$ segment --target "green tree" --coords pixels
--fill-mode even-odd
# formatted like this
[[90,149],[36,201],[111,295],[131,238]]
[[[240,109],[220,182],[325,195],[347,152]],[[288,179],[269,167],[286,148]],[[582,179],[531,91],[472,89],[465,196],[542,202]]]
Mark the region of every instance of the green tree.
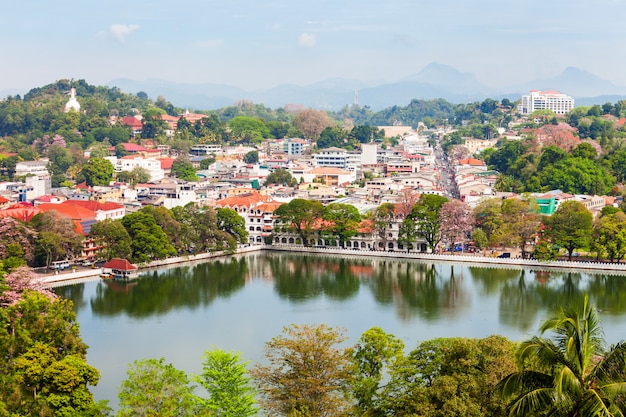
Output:
[[592,223],[593,215],[581,202],[570,200],[561,203],[555,212],[549,217],[544,218],[544,223],[547,228],[544,233],[552,242],[566,249],[570,260],[575,249],[580,248],[586,248],[590,242],[590,238],[592,234]]
[[171,170],[171,175],[184,181],[188,181],[193,182],[198,180],[195,169],[189,160],[183,157],[179,157],[173,162]]
[[128,232],[120,220],[105,219],[92,225],[89,236],[96,241],[98,246],[102,248],[96,256],[109,260],[113,258],[118,258],[127,259],[131,257],[132,253],[132,240]]
[[123,382],[118,393],[119,403],[118,417],[154,416],[167,417],[197,416],[193,389],[186,374],[162,359],[147,359],[137,360],[128,368],[127,377]]
[[374,224],[374,232],[382,244],[383,250],[387,250],[387,243],[391,235],[389,232],[392,227],[395,220],[395,209],[393,203],[383,203],[374,210],[373,218]]
[[126,229],[131,239],[132,257],[132,261],[139,262],[148,262],[154,259],[163,259],[169,256],[173,256],[177,253],[175,249],[168,241],[167,236],[163,230],[156,222],[154,217],[144,212],[140,211],[128,214],[121,220],[122,224]]
[[506,403],[493,394],[499,381],[515,370],[514,344],[502,336],[492,336],[484,339],[450,338],[435,339],[422,342],[403,360],[399,361],[392,368],[389,382],[381,396],[385,399],[383,409],[386,413],[377,415],[450,417],[455,416],[477,417],[488,416],[503,416]]
[[143,115],[142,124],[143,124],[142,133],[142,137],[151,139],[163,134],[167,127],[167,123],[162,119],[162,115],[167,113],[164,110],[156,107],[148,108]]
[[550,332],[554,334],[553,338],[535,337],[523,342],[517,350],[517,371],[505,377],[499,384],[499,390],[505,398],[510,400],[508,406],[509,416],[575,416],[580,417],[603,416],[607,417],[623,416],[626,405],[624,394],[626,390],[626,344],[621,342],[607,349],[604,341],[600,322],[596,309],[589,305],[587,296],[580,307],[563,307],[549,319],[544,322],[540,329],[541,333]]
[[228,208],[219,208],[216,210],[217,216],[217,225],[220,230],[230,235],[239,243],[246,243],[248,239],[248,233],[245,227],[245,220],[235,210]]
[[254,164],[259,162],[259,158],[258,151],[254,150],[249,152],[244,155],[243,161],[248,164]]
[[370,416],[381,415],[386,401],[383,395],[383,378],[389,375],[389,370],[397,366],[404,356],[404,345],[402,341],[394,336],[386,333],[380,327],[374,327],[364,332],[355,347],[348,351],[355,366],[353,377],[350,381],[351,390],[355,400],[356,415]]
[[246,367],[247,362],[241,362],[240,353],[228,352],[218,349],[204,352],[203,373],[193,379],[208,392],[209,398],[197,398],[201,408],[209,411],[211,416],[238,417],[252,416],[257,414],[255,391],[251,384]]
[[270,138],[270,132],[263,120],[256,118],[244,116],[237,116],[228,122],[231,138],[232,139],[238,142],[253,143],[261,143],[266,138]]
[[268,175],[265,180],[265,185],[273,184],[277,184],[287,186],[294,184],[295,179],[294,179],[289,171],[283,168],[280,168],[275,170]]
[[540,184],[548,189],[560,189],[565,192],[577,194],[589,194],[602,195],[607,193],[615,183],[615,179],[609,174],[606,168],[596,163],[590,159],[579,157],[570,157],[545,168],[540,174]]
[[398,243],[403,246],[407,248],[407,251],[411,249],[415,244],[418,237],[417,230],[416,221],[410,216],[406,216],[403,220],[399,228],[398,239]]
[[323,417],[341,415],[349,408],[349,401],[345,398],[351,367],[349,357],[338,345],[345,340],[343,330],[321,325],[314,326],[304,325],[292,325],[283,329],[283,333],[265,344],[265,355],[269,365],[256,365],[250,373],[257,383],[261,396],[259,402],[270,415]]
[[486,238],[488,244],[493,245],[499,244],[502,240],[502,233],[504,230],[503,226],[504,222],[501,209],[501,201],[494,199],[488,199],[481,202],[475,207],[473,213],[475,228],[482,230]]
[[417,230],[417,236],[425,239],[431,251],[434,251],[441,240],[441,228],[440,213],[442,206],[449,200],[441,196],[430,194],[422,194],[420,198],[413,208],[410,215],[415,222]]
[[274,213],[278,217],[281,224],[289,231],[297,233],[302,241],[303,245],[308,246],[317,231],[317,225],[322,218],[324,207],[320,202],[316,201],[296,198],[285,204],[278,207]]
[[88,385],[96,385],[99,379],[99,371],[87,364],[83,357],[76,355],[68,355],[61,358],[57,350],[42,343],[37,343],[14,361],[17,379],[25,391],[29,391],[43,414],[47,408],[52,410],[54,415],[67,416],[86,415],[95,408],[93,396],[88,389]]
[[149,181],[151,177],[149,172],[145,168],[141,167],[136,167],[129,171],[124,171],[116,173],[116,177],[117,181],[124,182],[131,185],[131,186],[140,183],[145,183]]
[[50,260],[73,259],[79,256],[82,250],[82,244],[84,236],[76,231],[76,226],[73,220],[68,216],[62,214],[54,210],[51,210],[46,212],[38,214],[32,218],[30,224],[36,231],[40,232],[35,249],[39,264],[44,264],[48,266]]
[[606,254],[611,262],[616,261],[620,261],[626,254],[626,214],[618,210],[617,212],[605,215],[599,218],[594,224],[593,239],[593,247],[602,254]]
[[97,384],[99,377],[99,372],[85,363],[86,345],[82,342],[71,301],[60,299],[37,283],[32,271],[27,268],[17,268],[0,280],[0,368],[0,409],[3,415],[18,416],[96,416],[107,413],[105,404],[96,404],[87,386]]
[[214,157],[209,157],[200,161],[200,169],[205,170],[215,163],[215,161],[216,161]]
[[114,168],[110,161],[103,158],[94,157],[89,159],[89,161],[84,165],[80,171],[78,179],[87,183],[87,185],[94,186],[104,186],[109,185],[113,178]]
[[358,234],[358,228],[361,218],[360,214],[354,206],[349,204],[333,203],[325,206],[322,216],[323,220],[327,221],[328,223],[323,232],[339,240],[339,246],[345,247],[345,243]]

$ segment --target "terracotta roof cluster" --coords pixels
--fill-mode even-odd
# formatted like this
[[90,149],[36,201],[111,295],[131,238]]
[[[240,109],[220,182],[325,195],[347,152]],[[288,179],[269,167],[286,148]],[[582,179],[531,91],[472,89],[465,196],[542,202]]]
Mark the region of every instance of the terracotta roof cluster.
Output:
[[0,218],[8,217],[12,217],[18,220],[26,222],[30,221],[34,216],[42,212],[39,208],[33,207],[18,207],[12,206],[8,208],[0,211]]
[[215,206],[224,207],[247,207],[249,208],[257,206],[260,203],[268,202],[270,200],[268,196],[262,195],[257,192],[249,192],[251,193],[242,194],[235,196],[225,198],[217,201]]
[[461,165],[465,165],[482,166],[484,165],[484,162],[478,159],[474,158],[468,158],[460,160],[457,162]]

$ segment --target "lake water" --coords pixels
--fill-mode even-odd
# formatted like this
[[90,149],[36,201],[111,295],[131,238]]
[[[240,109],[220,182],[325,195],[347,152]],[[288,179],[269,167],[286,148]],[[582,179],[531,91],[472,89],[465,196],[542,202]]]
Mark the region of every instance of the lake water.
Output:
[[202,352],[214,348],[241,352],[243,358],[253,363],[263,360],[264,343],[281,333],[283,327],[292,324],[325,324],[345,328],[350,344],[354,344],[365,330],[376,325],[402,339],[408,353],[421,341],[439,337],[466,337],[481,338],[497,333],[514,340],[521,340],[537,333],[538,326],[556,306],[581,301],[585,293],[600,311],[607,342],[614,343],[626,338],[626,275],[593,274],[579,271],[540,271],[533,269],[499,269],[457,264],[351,257],[326,257],[265,252],[143,273],[140,278],[129,283],[99,280],[54,288],[56,293],[74,302],[83,340],[89,345],[87,361],[101,371],[101,382],[92,390],[97,400],[109,400],[111,406],[116,407],[118,387],[126,375],[127,365],[137,359],[163,357],[174,366],[191,374],[200,373]]

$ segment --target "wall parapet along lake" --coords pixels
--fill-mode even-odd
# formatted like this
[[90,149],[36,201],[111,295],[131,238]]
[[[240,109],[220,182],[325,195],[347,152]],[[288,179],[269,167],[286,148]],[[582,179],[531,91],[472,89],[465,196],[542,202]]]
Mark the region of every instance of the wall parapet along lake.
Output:
[[350,256],[357,257],[375,257],[414,260],[456,263],[466,263],[477,264],[487,267],[535,267],[539,269],[574,269],[600,271],[626,274],[626,263],[618,263],[558,260],[552,261],[540,261],[531,259],[513,258],[501,258],[467,254],[463,255],[451,254],[416,253],[376,251],[335,248],[304,247],[296,245],[272,245],[263,247],[264,250],[287,252]]
[[[465,263],[484,267],[503,268],[529,267],[538,269],[561,270],[570,270],[575,269],[602,272],[610,274],[626,274],[626,263],[616,263],[584,261],[567,261],[563,260],[545,261],[517,258],[501,258],[473,255],[414,253],[344,249],[337,247],[305,247],[297,245],[282,245],[246,245],[239,248],[235,255],[261,251],[271,251],[323,255],[337,255],[357,258],[370,257],[439,262],[448,263]],[[187,263],[200,263],[208,259],[234,255],[226,252],[215,252],[175,257],[138,264],[139,270],[147,270],[165,266]],[[103,273],[101,268],[100,268],[42,276],[42,282],[49,286],[67,285],[69,280],[77,283],[98,278]]]

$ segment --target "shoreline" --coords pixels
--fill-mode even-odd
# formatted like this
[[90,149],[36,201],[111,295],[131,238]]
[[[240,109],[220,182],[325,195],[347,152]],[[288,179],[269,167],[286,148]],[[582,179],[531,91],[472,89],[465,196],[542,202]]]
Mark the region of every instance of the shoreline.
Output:
[[[302,254],[344,256],[355,258],[386,258],[421,261],[452,263],[475,264],[483,267],[506,268],[528,267],[549,270],[571,270],[575,269],[626,275],[626,263],[593,262],[583,261],[541,261],[517,258],[499,258],[471,255],[458,255],[423,253],[412,253],[377,251],[365,251],[336,248],[308,248],[300,246],[278,245],[254,245],[241,247],[234,253],[217,252],[183,256],[153,261],[149,263],[136,264],[140,272],[166,266],[194,263],[210,259],[226,257],[257,252],[285,252]],[[41,282],[52,287],[72,283],[78,283],[100,278],[103,272],[102,267],[74,272],[61,272],[57,274],[45,275],[41,278]]]

